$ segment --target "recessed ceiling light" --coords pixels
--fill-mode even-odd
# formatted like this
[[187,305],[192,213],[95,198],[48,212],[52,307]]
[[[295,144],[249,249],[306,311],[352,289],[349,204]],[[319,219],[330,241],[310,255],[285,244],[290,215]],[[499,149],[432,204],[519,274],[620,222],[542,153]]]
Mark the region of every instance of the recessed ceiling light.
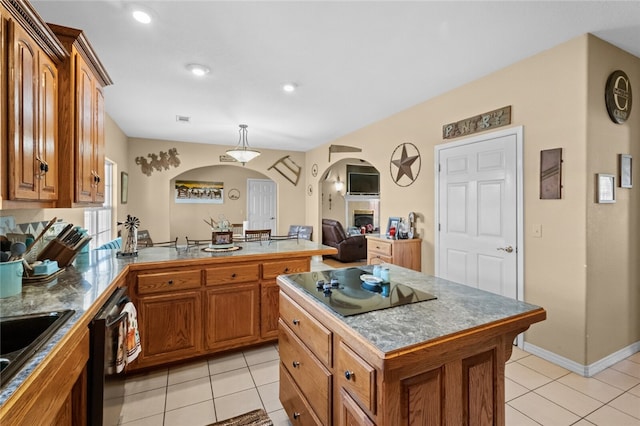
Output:
[[287,83],[282,86],[283,91],[290,93],[295,91],[297,88],[298,87],[297,84],[293,83]]
[[145,11],[140,9],[134,9],[132,13],[132,15],[136,21],[137,21],[144,24],[149,24],[151,21],[151,15]]
[[209,73],[210,69],[207,67],[203,65],[197,64],[187,64],[187,69],[192,73],[197,76],[203,76]]

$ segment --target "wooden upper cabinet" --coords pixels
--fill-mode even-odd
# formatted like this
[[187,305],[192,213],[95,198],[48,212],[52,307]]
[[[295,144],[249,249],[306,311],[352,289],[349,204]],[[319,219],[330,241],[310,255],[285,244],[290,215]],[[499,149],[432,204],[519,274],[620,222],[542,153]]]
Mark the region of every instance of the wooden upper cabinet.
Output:
[[61,105],[59,119],[60,157],[60,186],[59,207],[69,207],[87,205],[101,205],[104,201],[104,147],[105,143],[104,126],[104,102],[103,87],[113,83],[82,31],[49,23],[50,28],[70,54],[69,58],[62,64],[60,71],[59,98]]
[[57,70],[55,62],[41,49],[33,38],[20,26],[14,20],[9,21],[10,35],[9,65],[14,77],[9,86],[9,148],[8,152],[9,164],[9,199],[17,200],[56,201],[58,196],[57,165]]
[[9,62],[13,76],[13,84],[9,84],[9,140],[10,148],[8,152],[9,162],[9,198],[13,200],[35,200],[39,199],[36,177],[36,159],[37,151],[36,147],[38,107],[37,103],[38,57],[38,48],[35,42],[21,27],[10,21],[9,26],[10,41]]
[[57,70],[54,63],[40,51],[39,58],[39,87],[38,94],[39,98],[38,109],[40,119],[38,125],[38,155],[36,159],[36,173],[38,178],[40,194],[40,199],[57,200],[58,196],[58,154],[56,150],[58,137],[58,103]]
[[58,67],[68,55],[58,40],[29,4],[24,0],[0,1],[0,7],[2,57],[0,67],[2,98],[7,101],[0,108],[2,131],[2,148],[0,173],[3,181],[8,183],[0,188],[0,208],[55,207],[59,191],[58,170]]
[[93,109],[94,77],[81,56],[76,58],[76,77],[77,81],[76,96],[77,119],[76,126],[76,147],[77,153],[75,166],[77,175],[75,180],[76,184],[76,202],[90,202],[94,201],[95,175],[96,161],[94,149],[94,136]]

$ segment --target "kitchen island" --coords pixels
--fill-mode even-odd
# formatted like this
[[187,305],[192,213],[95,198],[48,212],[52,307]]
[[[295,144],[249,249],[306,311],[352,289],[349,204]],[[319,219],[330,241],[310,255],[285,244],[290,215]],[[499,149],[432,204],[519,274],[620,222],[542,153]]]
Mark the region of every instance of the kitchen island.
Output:
[[[278,276],[280,291],[280,399],[292,422],[304,425],[462,425],[467,424],[504,425],[504,367],[510,356],[515,337],[531,325],[547,318],[542,308],[407,269],[390,265],[391,290],[368,297],[358,288],[346,286],[354,275],[359,288],[361,274],[372,274],[371,266],[331,271]],[[335,289],[323,290],[322,281],[326,284],[332,278],[338,281]]]
[[[97,312],[117,287],[129,287],[129,295],[137,306],[144,355],[129,367],[133,370],[193,358],[232,348],[247,346],[277,338],[278,289],[275,276],[283,273],[309,271],[312,256],[336,253],[335,249],[305,240],[284,240],[280,241],[238,243],[239,250],[219,253],[204,252],[201,247],[147,248],[139,250],[137,257],[116,257],[116,250],[97,250],[78,256],[73,265],[49,283],[23,285],[22,294],[0,299],[0,312],[2,317],[70,309],[76,312],[20,369],[0,390],[0,425],[33,424],[34,419],[47,419],[53,424],[83,424],[87,377],[86,364],[89,354],[88,325]],[[178,340],[171,336],[172,329],[160,328],[173,319],[165,308],[174,305],[183,307],[186,299],[193,303],[190,320],[193,327]],[[245,300],[245,295],[251,295],[250,314],[239,329],[230,326],[230,335],[218,319],[230,316],[239,317],[230,301]]]

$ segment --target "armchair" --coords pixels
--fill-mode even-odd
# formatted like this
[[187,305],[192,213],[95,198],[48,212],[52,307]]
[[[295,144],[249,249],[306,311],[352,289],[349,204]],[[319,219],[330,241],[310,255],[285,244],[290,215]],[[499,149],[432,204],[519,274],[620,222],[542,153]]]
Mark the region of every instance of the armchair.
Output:
[[336,248],[338,253],[330,256],[342,262],[351,262],[367,258],[367,243],[364,235],[347,236],[343,227],[339,221],[331,219],[322,219],[322,244]]

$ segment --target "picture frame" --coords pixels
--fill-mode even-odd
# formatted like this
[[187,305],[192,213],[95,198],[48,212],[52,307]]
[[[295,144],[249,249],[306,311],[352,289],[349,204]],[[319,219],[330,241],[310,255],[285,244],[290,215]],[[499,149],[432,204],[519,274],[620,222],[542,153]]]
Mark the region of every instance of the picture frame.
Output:
[[632,156],[628,154],[619,154],[619,170],[620,188],[632,188],[632,177],[633,179],[632,170]]
[[225,244],[229,244],[233,243],[233,232],[231,231],[212,231],[212,244],[217,245]]
[[194,204],[224,204],[224,182],[197,181],[193,180],[175,180],[174,201],[177,204],[185,204],[189,203]]
[[397,233],[399,222],[400,224],[400,217],[389,217],[388,220],[388,222],[386,234],[388,236],[390,236],[390,230],[391,228],[395,228]]
[[121,204],[127,204],[128,200],[128,173],[126,172],[121,172]]
[[596,189],[597,203],[615,203],[615,176],[612,174],[604,174],[600,173],[595,176],[597,176],[596,183],[597,181]]

